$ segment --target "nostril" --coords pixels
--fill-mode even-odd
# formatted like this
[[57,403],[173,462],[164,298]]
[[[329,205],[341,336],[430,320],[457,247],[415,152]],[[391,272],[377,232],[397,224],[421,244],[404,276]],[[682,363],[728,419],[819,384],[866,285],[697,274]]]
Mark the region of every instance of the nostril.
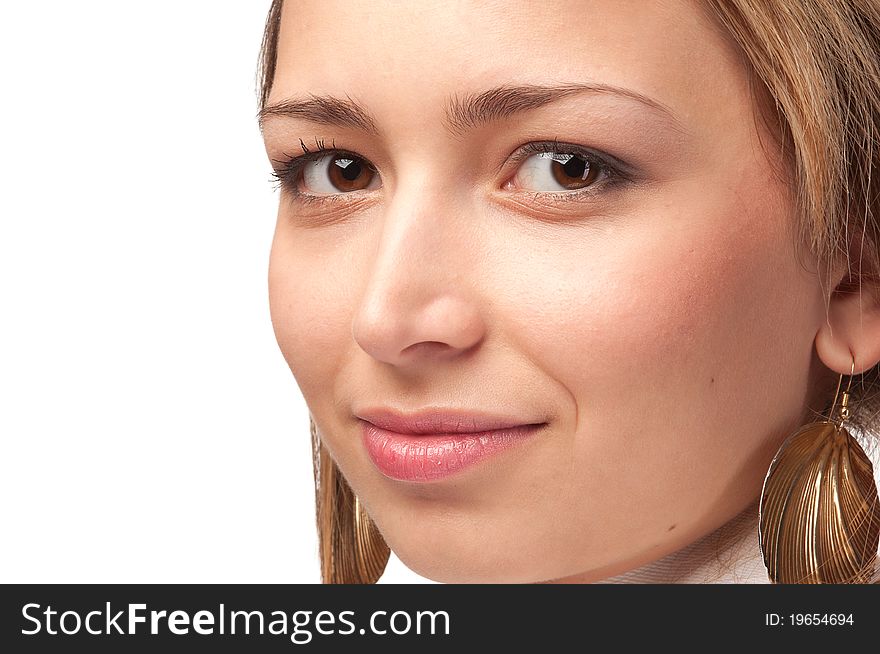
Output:
[[409,346],[402,351],[406,354],[426,354],[441,353],[448,350],[452,347],[446,343],[435,341],[423,341]]

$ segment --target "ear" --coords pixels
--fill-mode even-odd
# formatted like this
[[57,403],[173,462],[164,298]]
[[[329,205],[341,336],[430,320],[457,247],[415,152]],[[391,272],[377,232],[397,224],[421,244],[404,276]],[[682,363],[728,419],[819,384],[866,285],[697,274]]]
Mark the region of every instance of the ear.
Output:
[[818,356],[827,367],[839,374],[848,375],[864,372],[880,362],[880,289],[875,279],[862,276],[861,288],[857,277],[845,272],[842,279],[831,293],[827,316],[816,336],[815,345]]

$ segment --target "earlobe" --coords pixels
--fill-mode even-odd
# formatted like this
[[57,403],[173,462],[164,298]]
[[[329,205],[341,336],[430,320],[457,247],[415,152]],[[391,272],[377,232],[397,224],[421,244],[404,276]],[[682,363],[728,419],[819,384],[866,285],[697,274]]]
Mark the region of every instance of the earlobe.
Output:
[[[859,374],[871,368],[880,361],[880,303],[876,289],[863,287],[860,292],[857,284],[844,282],[836,288],[830,299],[827,316],[818,330],[815,341],[815,345],[818,356],[827,367],[839,374]],[[853,359],[856,365],[853,370]]]

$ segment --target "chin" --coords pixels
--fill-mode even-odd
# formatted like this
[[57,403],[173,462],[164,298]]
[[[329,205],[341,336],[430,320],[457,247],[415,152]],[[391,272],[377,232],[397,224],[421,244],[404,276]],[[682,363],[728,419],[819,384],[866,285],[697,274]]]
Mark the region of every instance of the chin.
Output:
[[534,583],[548,578],[547,571],[536,569],[535,562],[543,560],[536,555],[532,555],[525,549],[508,550],[491,544],[510,540],[504,539],[495,539],[483,533],[478,541],[471,538],[460,540],[452,538],[435,538],[413,539],[411,533],[402,539],[392,539],[388,541],[391,548],[404,565],[421,576],[437,582],[453,584],[490,583]]
[[421,557],[414,558],[394,552],[407,567],[417,574],[433,581],[448,584],[497,584],[520,583],[531,583],[536,580],[528,574],[520,575],[510,570],[502,570],[496,567],[481,567],[470,565],[463,565],[459,562],[441,561],[435,560],[429,561]]

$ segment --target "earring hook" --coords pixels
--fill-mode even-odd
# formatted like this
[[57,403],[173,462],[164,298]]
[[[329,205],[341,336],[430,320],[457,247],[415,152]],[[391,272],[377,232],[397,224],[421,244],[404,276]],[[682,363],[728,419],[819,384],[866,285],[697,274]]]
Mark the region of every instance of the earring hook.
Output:
[[[839,425],[842,425],[849,417],[848,399],[854,372],[855,360],[853,356],[852,360],[851,369],[846,389],[843,394],[841,405],[839,421]],[[834,410],[836,406],[838,396],[842,382],[843,375],[841,372],[831,409],[830,414],[831,419],[834,420]]]

